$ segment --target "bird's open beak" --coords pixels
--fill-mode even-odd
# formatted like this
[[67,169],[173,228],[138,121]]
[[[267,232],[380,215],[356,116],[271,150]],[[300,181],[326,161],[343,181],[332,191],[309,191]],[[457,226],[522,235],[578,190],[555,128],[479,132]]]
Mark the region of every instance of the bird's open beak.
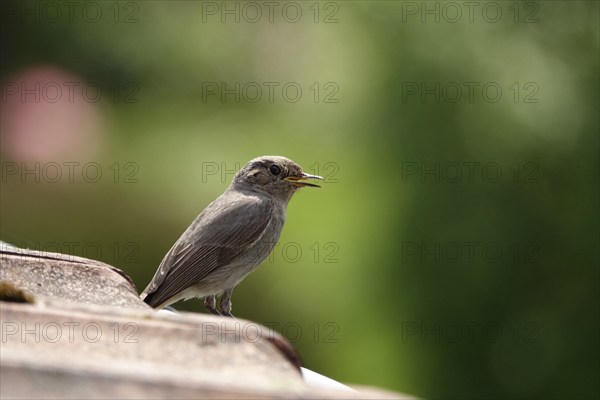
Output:
[[307,182],[303,182],[303,180],[310,179],[316,179],[323,180],[324,178],[320,176],[315,175],[311,175],[304,173],[303,172],[301,176],[290,176],[283,179],[288,182],[289,182],[295,186],[304,187],[304,186],[315,187],[320,187],[319,185]]

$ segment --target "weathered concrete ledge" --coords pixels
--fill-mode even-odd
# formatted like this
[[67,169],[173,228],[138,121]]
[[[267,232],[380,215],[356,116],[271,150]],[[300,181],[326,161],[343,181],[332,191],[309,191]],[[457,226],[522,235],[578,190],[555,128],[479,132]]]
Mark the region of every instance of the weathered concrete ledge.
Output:
[[250,321],[193,313],[158,314],[139,299],[136,288],[126,275],[114,267],[88,259],[53,253],[42,253],[2,245],[0,249],[0,311],[1,333],[0,372],[0,397],[5,398],[319,398],[328,399],[401,398],[398,394],[382,391],[345,391],[317,388],[306,384],[298,370],[272,342],[285,340],[268,328]]

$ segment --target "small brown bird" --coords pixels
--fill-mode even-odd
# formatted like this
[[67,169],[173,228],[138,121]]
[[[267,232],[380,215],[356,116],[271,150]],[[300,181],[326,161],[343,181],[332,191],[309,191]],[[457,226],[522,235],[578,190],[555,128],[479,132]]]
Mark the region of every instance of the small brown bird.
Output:
[[[224,193],[204,209],[166,254],[151,282],[139,297],[153,308],[161,308],[181,300],[196,297],[205,298],[205,306],[212,313],[231,316],[231,299],[233,288],[260,265],[272,250],[279,238],[285,221],[287,206],[293,194],[302,187],[320,187],[304,180],[311,179],[324,179],[319,176],[306,174],[299,165],[284,157],[276,156],[263,156],[251,160],[237,173]],[[220,301],[220,313],[216,305],[217,295],[222,295]]]

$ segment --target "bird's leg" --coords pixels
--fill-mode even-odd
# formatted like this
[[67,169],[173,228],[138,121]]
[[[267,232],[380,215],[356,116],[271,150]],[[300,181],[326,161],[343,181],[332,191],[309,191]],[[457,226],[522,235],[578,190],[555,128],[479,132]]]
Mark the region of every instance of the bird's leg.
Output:
[[231,299],[233,288],[228,288],[230,289],[225,290],[220,300],[220,304],[221,314],[225,316],[234,317],[231,313],[232,305]]
[[219,311],[216,308],[216,300],[214,295],[211,295],[204,298],[204,304],[207,310],[213,314],[218,315],[220,315]]

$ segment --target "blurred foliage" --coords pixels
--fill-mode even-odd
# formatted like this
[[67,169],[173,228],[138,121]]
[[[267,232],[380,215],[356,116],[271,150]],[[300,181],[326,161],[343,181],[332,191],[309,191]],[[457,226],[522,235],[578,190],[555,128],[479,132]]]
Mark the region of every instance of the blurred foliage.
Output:
[[[308,367],[338,380],[385,387],[427,398],[597,398],[599,394],[599,157],[599,3],[587,1],[517,2],[477,2],[472,14],[462,2],[277,2],[271,22],[264,2],[91,2],[77,2],[72,18],[64,6],[58,19],[40,2],[2,2],[1,46],[3,91],[18,71],[43,64],[63,69],[101,87],[104,95],[97,104],[105,123],[93,160],[102,167],[102,179],[52,182],[2,175],[0,239],[20,245],[98,258],[125,270],[143,290],[164,254],[201,209],[225,189],[236,167],[257,155],[281,154],[328,178],[320,190],[305,189],[292,200],[284,233],[272,257],[234,291],[234,314],[266,324],[290,337]],[[286,82],[302,89],[300,100],[294,103],[281,92]],[[204,312],[201,301],[179,303],[182,309]],[[236,81],[241,88],[221,101],[220,83],[235,91]],[[3,150],[3,167],[19,160]],[[257,85],[263,89],[262,98],[252,101]],[[303,12],[298,22],[292,22],[296,8]],[[265,81],[274,87],[272,102]]]

